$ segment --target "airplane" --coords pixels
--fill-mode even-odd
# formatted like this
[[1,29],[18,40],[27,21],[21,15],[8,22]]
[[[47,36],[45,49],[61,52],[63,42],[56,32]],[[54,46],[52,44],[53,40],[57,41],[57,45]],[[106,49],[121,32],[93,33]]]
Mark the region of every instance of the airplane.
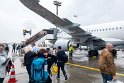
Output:
[[54,47],[61,46],[62,46],[63,50],[67,50],[69,46],[70,42],[70,40],[72,45],[72,41],[74,45],[77,45],[77,47],[80,45],[88,46],[90,49],[90,51],[94,52],[94,50],[103,49],[101,48],[105,47],[106,42],[107,43],[111,43],[115,46],[120,46],[120,45],[124,46],[124,36],[123,38],[124,32],[124,21],[108,23],[92,25],[86,26],[82,26],[82,28],[81,29],[80,24],[74,23],[65,18],[61,18],[51,12],[45,8],[41,5],[40,5],[38,0],[20,0],[20,2],[28,8],[42,17],[48,21],[53,24],[60,29],[68,34],[72,36],[71,40],[68,39],[60,39],[56,41],[54,45],[56,46]]

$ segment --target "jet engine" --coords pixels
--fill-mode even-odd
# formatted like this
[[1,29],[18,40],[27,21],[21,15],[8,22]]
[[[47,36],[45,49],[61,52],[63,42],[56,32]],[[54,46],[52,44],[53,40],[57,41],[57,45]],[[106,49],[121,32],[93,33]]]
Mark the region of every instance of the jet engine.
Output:
[[77,48],[79,45],[69,41],[70,40],[64,39],[60,39],[56,41],[54,45],[54,47],[58,48],[58,46],[61,46],[62,48],[62,50],[67,51],[69,47],[70,43],[74,48]]

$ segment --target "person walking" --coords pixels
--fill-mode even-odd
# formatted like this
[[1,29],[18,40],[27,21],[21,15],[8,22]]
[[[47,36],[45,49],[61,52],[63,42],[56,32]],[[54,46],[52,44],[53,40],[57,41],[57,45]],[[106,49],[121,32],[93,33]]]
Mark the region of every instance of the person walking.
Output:
[[112,51],[111,53],[113,46],[111,43],[107,43],[105,49],[103,49],[99,57],[99,69],[100,69],[103,80],[103,83],[107,83],[107,81],[116,80],[116,69],[113,56],[112,55]]
[[15,52],[16,46],[15,42],[12,46],[12,52],[16,53]]
[[73,57],[73,53],[74,49],[72,45],[70,45],[69,48],[69,59],[72,59]]
[[33,52],[35,57],[34,57],[33,61],[31,65],[31,78],[33,82],[31,83],[50,83],[52,82],[47,82],[48,80],[48,76],[49,78],[47,70],[47,62],[43,56],[45,56],[40,53],[39,52],[40,48],[36,47],[32,49]]
[[5,51],[7,54],[8,56],[9,51],[9,47],[7,43],[5,46]]
[[7,56],[6,52],[4,50],[4,46],[1,42],[0,44],[0,83],[3,83],[5,77],[7,72],[6,70],[6,66]]
[[52,65],[56,62],[57,58],[56,56],[51,54],[50,48],[47,48],[46,50],[47,54],[47,58],[48,70],[49,75],[52,76],[51,69]]
[[16,49],[16,53],[19,54],[20,54],[20,52],[21,46],[19,45],[17,45]]
[[24,56],[24,61],[23,65],[26,66],[26,69],[28,73],[29,77],[29,83],[31,83],[31,64],[33,60],[33,54],[32,49],[33,48],[30,47],[26,48],[26,50],[27,51]]
[[62,50],[61,46],[58,46],[57,58],[57,62],[58,70],[57,79],[60,79],[60,67],[62,71],[65,78],[66,81],[68,78],[66,74],[65,68],[64,70],[65,65],[63,57],[65,54],[66,53]]

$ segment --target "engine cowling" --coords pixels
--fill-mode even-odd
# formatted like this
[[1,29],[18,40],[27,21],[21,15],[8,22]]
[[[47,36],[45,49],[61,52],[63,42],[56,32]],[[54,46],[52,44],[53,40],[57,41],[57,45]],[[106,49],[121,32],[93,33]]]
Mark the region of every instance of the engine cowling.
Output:
[[79,45],[72,42],[68,41],[70,40],[64,39],[60,39],[56,41],[54,45],[54,47],[58,48],[58,46],[61,46],[62,48],[62,50],[67,51],[69,47],[70,44],[75,48],[79,47],[77,46]]
[[69,44],[70,41],[65,39],[60,39],[56,41],[54,45],[54,47],[58,48],[58,46],[61,46],[62,48],[62,50],[68,50]]

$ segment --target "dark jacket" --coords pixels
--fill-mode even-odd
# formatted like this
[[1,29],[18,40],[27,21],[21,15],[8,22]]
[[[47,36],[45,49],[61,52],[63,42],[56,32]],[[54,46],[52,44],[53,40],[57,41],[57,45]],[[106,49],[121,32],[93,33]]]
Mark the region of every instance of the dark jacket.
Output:
[[27,65],[31,65],[31,64],[33,60],[33,54],[30,50],[29,52],[25,53],[24,58],[24,63],[22,63],[26,66]]
[[57,54],[57,61],[63,61],[63,55],[65,55],[65,52],[61,50],[62,51],[58,51]]
[[52,64],[57,62],[57,57],[53,55],[49,54],[47,56],[47,62],[48,64]]

